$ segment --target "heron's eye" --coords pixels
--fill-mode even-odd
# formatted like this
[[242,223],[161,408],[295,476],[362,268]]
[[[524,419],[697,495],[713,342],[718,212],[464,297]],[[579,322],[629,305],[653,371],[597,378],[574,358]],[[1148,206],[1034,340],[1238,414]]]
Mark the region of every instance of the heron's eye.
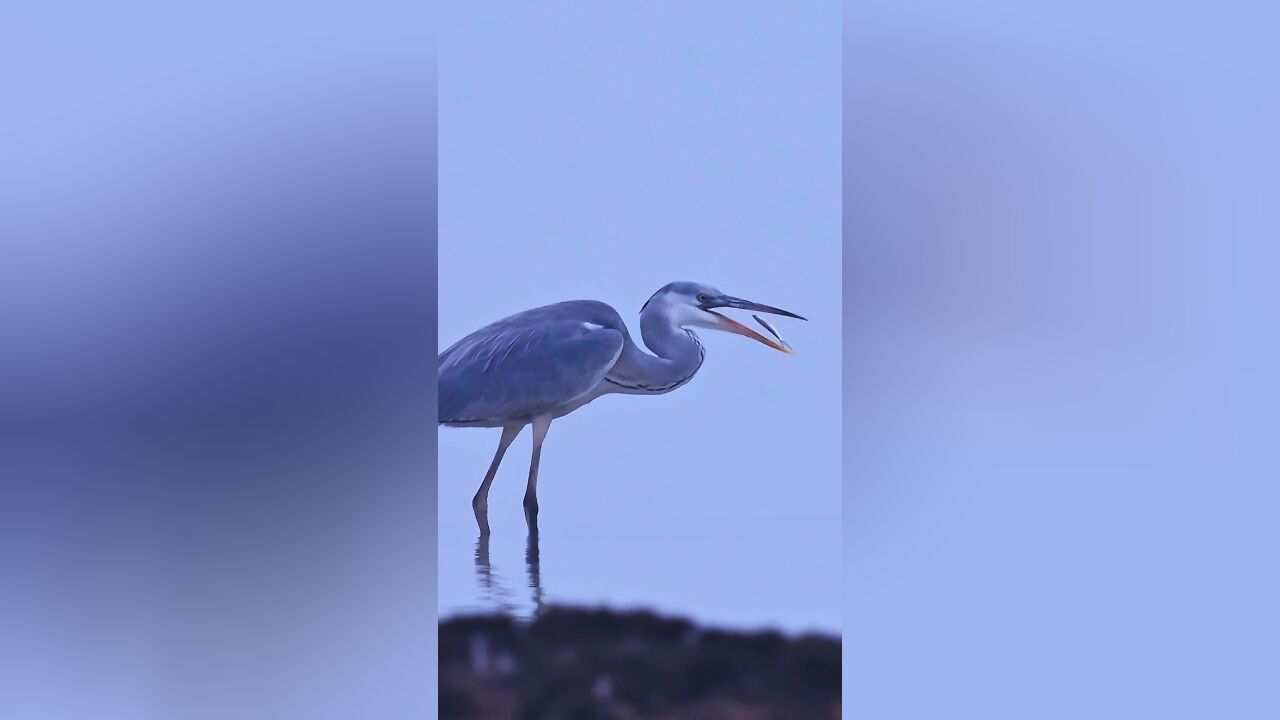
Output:
[[703,293],[697,294],[697,300],[701,303],[706,303],[710,299],[708,295]]

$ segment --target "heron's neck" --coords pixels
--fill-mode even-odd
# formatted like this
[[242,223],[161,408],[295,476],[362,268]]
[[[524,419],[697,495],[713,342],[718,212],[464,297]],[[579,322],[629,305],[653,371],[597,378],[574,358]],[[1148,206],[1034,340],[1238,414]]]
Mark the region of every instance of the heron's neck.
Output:
[[655,355],[647,354],[633,343],[627,343],[609,378],[622,391],[657,394],[671,391],[688,382],[700,367],[704,356],[704,349],[693,332],[680,327],[661,316],[641,315],[641,333],[644,343]]

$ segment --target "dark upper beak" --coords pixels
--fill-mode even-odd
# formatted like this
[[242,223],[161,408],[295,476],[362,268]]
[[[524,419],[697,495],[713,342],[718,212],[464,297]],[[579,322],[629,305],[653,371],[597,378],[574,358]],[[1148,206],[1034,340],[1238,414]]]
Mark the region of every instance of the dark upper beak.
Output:
[[722,295],[711,299],[701,304],[702,309],[707,310],[720,307],[724,307],[748,310],[784,316],[804,320],[808,319],[797,314],[774,307],[757,303],[726,295]]

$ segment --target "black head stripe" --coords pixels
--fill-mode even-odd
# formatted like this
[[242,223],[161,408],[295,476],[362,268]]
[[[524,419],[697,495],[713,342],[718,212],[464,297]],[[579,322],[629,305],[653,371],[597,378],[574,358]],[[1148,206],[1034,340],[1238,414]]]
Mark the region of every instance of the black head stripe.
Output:
[[652,301],[656,297],[666,289],[664,288],[660,288],[645,302],[640,311],[642,313]]

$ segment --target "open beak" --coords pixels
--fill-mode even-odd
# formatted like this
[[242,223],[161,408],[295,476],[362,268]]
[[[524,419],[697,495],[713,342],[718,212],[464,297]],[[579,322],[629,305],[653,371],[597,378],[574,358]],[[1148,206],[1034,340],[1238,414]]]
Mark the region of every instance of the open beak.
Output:
[[752,302],[729,296],[720,296],[703,304],[702,309],[715,317],[719,329],[748,337],[779,351],[784,353],[791,354],[791,349],[722,314],[715,312],[710,308],[721,307],[735,308],[785,316],[805,320],[802,316],[770,306]]
[[802,320],[808,320],[797,314],[774,307],[753,302],[730,296],[724,295],[710,300],[702,306],[704,310],[719,307],[727,307],[784,316]]
[[748,337],[784,353],[792,354],[790,349],[758,333],[752,329],[725,316],[707,309],[708,313],[716,317],[719,329]]

